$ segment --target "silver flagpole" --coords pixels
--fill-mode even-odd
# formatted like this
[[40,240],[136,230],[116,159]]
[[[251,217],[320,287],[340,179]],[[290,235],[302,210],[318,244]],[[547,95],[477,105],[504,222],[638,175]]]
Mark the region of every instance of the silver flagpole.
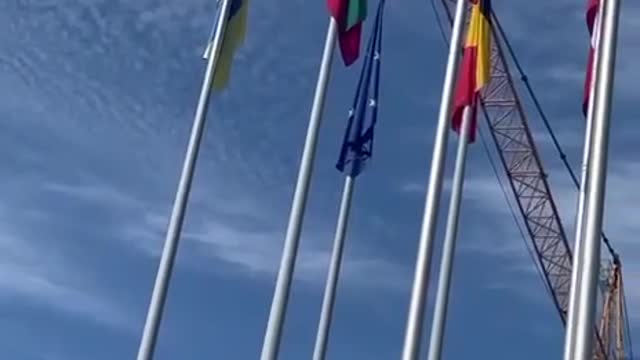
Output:
[[222,0],[218,22],[209,57],[190,137],[181,175],[169,223],[163,250],[148,312],[138,353],[137,360],[152,360],[164,306],[177,250],[195,167],[204,128],[213,78],[220,51],[230,4],[230,0]]
[[444,242],[443,246],[436,301],[434,312],[429,351],[429,360],[440,360],[441,356],[448,304],[455,252],[455,246],[458,229],[460,206],[463,189],[465,173],[465,167],[470,126],[471,109],[468,105],[463,112],[462,129],[459,137],[455,167],[451,192],[451,198]]
[[430,266],[432,256],[434,237],[437,224],[438,210],[442,188],[443,176],[446,158],[446,153],[452,101],[457,73],[466,5],[466,0],[457,0],[456,10],[453,27],[444,82],[432,157],[430,176],[425,200],[425,204],[413,285],[402,355],[402,360],[418,360],[424,313],[424,307],[427,296]]
[[336,296],[336,292],[344,247],[345,237],[347,229],[354,184],[354,178],[348,175],[345,180],[339,212],[339,216],[336,229],[328,276],[323,300],[321,313],[313,356],[313,360],[324,360],[325,358],[329,331],[331,324],[333,310]]
[[289,219],[281,262],[278,274],[271,308],[262,350],[261,360],[276,360],[278,355],[283,326],[290,290],[306,203],[312,173],[318,135],[324,107],[325,96],[330,74],[336,38],[336,32],[337,26],[335,20],[331,18],[328,30],[309,122],[304,148]]
[[593,331],[595,324],[595,315],[597,296],[597,284],[600,265],[600,240],[603,218],[606,180],[611,104],[613,90],[620,0],[606,0],[602,17],[602,30],[598,53],[597,68],[595,83],[595,98],[593,114],[593,143],[591,149],[586,188],[587,192],[584,226],[584,234],[582,274],[577,294],[575,332],[575,351],[571,360],[590,360],[593,355]]
[[582,260],[584,211],[585,207],[587,175],[589,166],[589,158],[592,145],[594,96],[596,72],[598,64],[598,56],[602,23],[601,19],[602,17],[605,0],[601,0],[599,6],[598,12],[593,29],[595,33],[595,42],[592,68],[590,69],[591,73],[591,80],[587,113],[585,135],[579,192],[575,226],[574,253],[568,313],[566,324],[566,335],[564,353],[564,360],[570,360],[574,357],[575,345],[576,313],[575,311],[579,286],[582,273]]

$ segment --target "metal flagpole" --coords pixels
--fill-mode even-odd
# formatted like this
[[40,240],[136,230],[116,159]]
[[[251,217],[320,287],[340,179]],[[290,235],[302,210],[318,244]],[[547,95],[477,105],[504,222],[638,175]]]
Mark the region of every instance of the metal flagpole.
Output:
[[592,357],[593,329],[595,325],[595,315],[597,295],[597,284],[600,265],[600,237],[603,219],[607,164],[610,120],[616,53],[620,0],[607,0],[601,18],[603,22],[600,42],[597,53],[597,68],[595,82],[592,144],[586,185],[587,193],[584,224],[584,242],[582,252],[582,274],[577,294],[575,313],[575,351],[571,360],[587,360]]
[[321,313],[313,356],[313,360],[324,360],[325,358],[329,332],[335,300],[335,294],[337,287],[341,263],[351,204],[354,182],[353,176],[346,176],[339,212],[339,216],[336,229],[334,243],[331,257],[328,277],[325,290]]
[[455,167],[451,192],[451,197],[441,262],[431,335],[428,360],[440,360],[442,351],[443,340],[448,304],[455,252],[455,245],[457,236],[458,228],[461,198],[463,190],[468,141],[471,124],[470,120],[472,112],[470,107],[466,106],[463,111],[462,128],[459,138]]
[[425,201],[425,206],[421,231],[413,285],[404,342],[402,360],[418,360],[424,313],[424,307],[427,295],[430,267],[435,233],[446,158],[446,152],[451,108],[458,66],[464,19],[467,4],[465,0],[457,0],[456,10],[453,27],[444,82],[433,151],[430,176]]
[[[377,104],[379,92],[379,83],[382,43],[382,16],[385,0],[380,0],[372,32],[368,41],[367,52],[357,87],[353,105],[349,112],[349,117],[345,135],[336,168],[342,172],[349,171],[345,179],[334,240],[333,247],[326,284],[313,354],[313,360],[324,360],[326,356],[328,341],[341,266],[346,233],[348,225],[355,179],[363,169],[365,160],[372,155],[373,133],[377,117]],[[365,129],[364,124],[368,107],[372,109],[370,126]],[[373,90],[369,87],[373,76]]]
[[315,93],[304,148],[289,219],[281,262],[278,274],[271,308],[261,355],[261,360],[275,360],[278,354],[287,304],[292,280],[306,202],[312,173],[319,130],[322,118],[326,91],[329,79],[336,39],[337,26],[335,20],[331,18],[327,34]]
[[198,103],[187,150],[179,183],[169,223],[164,246],[148,312],[138,353],[137,360],[152,360],[164,306],[177,250],[195,167],[204,128],[213,78],[221,47],[230,6],[230,0],[221,0],[218,23],[208,59],[205,75]]
[[571,360],[575,351],[576,321],[576,312],[574,311],[577,301],[577,296],[582,273],[582,260],[584,211],[585,207],[587,177],[589,165],[589,158],[592,145],[594,99],[596,71],[598,65],[600,37],[602,24],[601,18],[603,11],[605,0],[600,0],[598,11],[593,29],[595,33],[595,43],[591,73],[591,81],[589,93],[589,99],[587,111],[585,135],[579,192],[575,227],[574,252],[568,312],[566,323],[566,336],[564,354],[564,360]]

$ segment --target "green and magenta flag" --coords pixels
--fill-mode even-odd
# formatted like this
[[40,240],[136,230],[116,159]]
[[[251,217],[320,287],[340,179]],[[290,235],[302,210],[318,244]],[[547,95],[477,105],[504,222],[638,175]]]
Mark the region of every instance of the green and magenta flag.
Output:
[[367,0],[327,0],[327,4],[330,13],[337,23],[339,44],[341,52],[345,65],[349,66],[355,62],[359,56],[362,29],[362,25],[367,15]]

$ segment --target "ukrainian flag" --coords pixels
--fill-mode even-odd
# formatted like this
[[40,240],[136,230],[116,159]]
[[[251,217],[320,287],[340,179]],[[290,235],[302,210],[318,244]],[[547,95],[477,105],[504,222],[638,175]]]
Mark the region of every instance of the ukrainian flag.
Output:
[[244,42],[246,36],[246,32],[248,5],[249,0],[229,0],[230,2],[226,25],[222,42],[221,52],[219,56],[214,74],[213,85],[213,90],[223,90],[227,85],[229,80],[234,53]]
[[472,6],[471,17],[468,28],[467,37],[465,43],[463,57],[456,92],[452,122],[453,129],[459,133],[462,123],[462,115],[465,107],[472,106],[471,131],[469,135],[469,142],[474,142],[477,124],[476,117],[476,107],[477,97],[481,89],[489,83],[491,66],[490,63],[491,45],[490,41],[491,37],[491,0],[471,0]]

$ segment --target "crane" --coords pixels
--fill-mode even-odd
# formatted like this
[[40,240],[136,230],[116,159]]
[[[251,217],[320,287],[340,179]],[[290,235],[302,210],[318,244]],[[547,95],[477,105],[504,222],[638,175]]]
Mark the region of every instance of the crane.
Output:
[[[572,252],[537,149],[517,90],[503,50],[505,44],[516,63],[515,55],[494,12],[491,21],[497,25],[492,33],[491,66],[491,79],[481,95],[481,107],[515,200],[533,248],[542,277],[563,325],[566,325],[572,269]],[[612,258],[601,267],[599,321],[594,331],[595,347],[593,356],[595,360],[622,360],[631,358],[631,345],[629,341],[629,355],[625,351],[625,339],[629,334],[620,259],[610,245],[608,239],[603,237]],[[451,25],[454,0],[441,0]],[[526,82],[526,77],[520,67],[521,79]],[[561,156],[570,170],[562,151]],[[534,92],[528,87],[532,97]]]

